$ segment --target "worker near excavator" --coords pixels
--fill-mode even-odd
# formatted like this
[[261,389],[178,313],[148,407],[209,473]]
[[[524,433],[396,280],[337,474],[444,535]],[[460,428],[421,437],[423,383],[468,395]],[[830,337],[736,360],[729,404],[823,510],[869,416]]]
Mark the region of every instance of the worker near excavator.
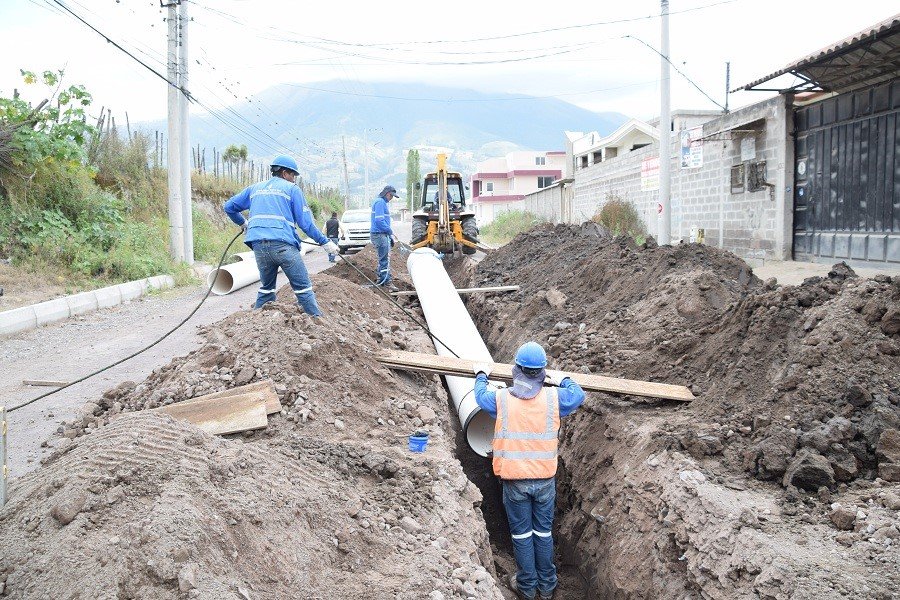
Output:
[[[300,249],[301,240],[296,231],[295,225],[330,254],[337,254],[339,250],[336,244],[328,239],[315,225],[311,211],[302,192],[295,182],[299,174],[297,162],[291,157],[282,155],[275,158],[271,164],[271,178],[248,187],[228,200],[223,207],[230,219],[245,231],[245,243],[253,250],[260,275],[260,287],[254,308],[259,308],[276,298],[276,280],[279,266],[287,277],[296,297],[299,306],[309,315],[316,317],[321,315],[312,286]],[[249,219],[245,219],[241,212],[249,209]]]
[[585,394],[581,387],[570,378],[559,372],[546,370],[547,358],[544,349],[535,342],[527,342],[516,351],[512,387],[491,391],[487,387],[492,364],[475,364],[475,399],[480,408],[496,418],[493,442],[493,471],[502,480],[503,502],[509,523],[518,573],[510,578],[510,586],[520,598],[548,600],[553,597],[557,584],[556,568],[553,561],[552,523],[554,518],[560,418],[573,413],[584,402]]
[[393,290],[395,289],[391,281],[389,258],[390,251],[396,241],[396,237],[392,230],[389,203],[398,194],[394,186],[386,185],[371,206],[370,238],[378,254],[378,261],[377,286],[383,286]]

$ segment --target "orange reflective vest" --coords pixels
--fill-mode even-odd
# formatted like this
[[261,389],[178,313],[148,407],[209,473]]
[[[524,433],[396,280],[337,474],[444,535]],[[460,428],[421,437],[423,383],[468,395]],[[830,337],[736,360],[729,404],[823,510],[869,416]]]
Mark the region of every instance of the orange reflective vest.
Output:
[[560,426],[559,406],[556,388],[544,387],[533,399],[519,399],[504,389],[496,391],[497,413],[493,443],[493,472],[502,479],[544,479],[554,477],[557,470],[558,444],[558,434]]

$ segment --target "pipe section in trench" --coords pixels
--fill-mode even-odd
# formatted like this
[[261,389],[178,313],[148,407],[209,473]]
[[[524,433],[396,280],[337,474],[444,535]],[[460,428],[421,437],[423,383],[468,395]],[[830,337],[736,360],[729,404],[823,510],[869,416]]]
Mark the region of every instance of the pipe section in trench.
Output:
[[[463,303],[438,254],[430,248],[421,248],[412,252],[407,261],[407,267],[431,333],[444,343],[433,340],[438,356],[453,356],[453,351],[460,357],[478,362],[493,363],[491,355]],[[491,450],[495,419],[478,407],[474,397],[474,378],[446,376],[445,380],[456,409],[468,444],[478,455],[487,456]],[[503,384],[491,383],[494,389]]]
[[[226,295],[260,280],[260,276],[253,251],[232,254],[232,258],[237,258],[238,262],[222,266],[221,268],[212,270],[207,277],[207,285],[212,288],[212,293],[218,295]],[[301,244],[301,255],[305,255],[312,250],[308,244]]]

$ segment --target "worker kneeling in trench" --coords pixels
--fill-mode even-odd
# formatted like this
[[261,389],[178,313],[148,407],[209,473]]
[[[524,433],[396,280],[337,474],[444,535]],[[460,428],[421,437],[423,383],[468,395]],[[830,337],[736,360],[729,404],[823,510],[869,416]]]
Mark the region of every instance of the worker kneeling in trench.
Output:
[[487,389],[491,365],[478,363],[472,367],[476,375],[475,398],[480,408],[496,418],[493,446],[493,472],[502,480],[503,502],[509,523],[518,571],[510,580],[510,585],[520,598],[533,599],[538,595],[543,600],[551,599],[557,586],[556,568],[553,562],[552,528],[556,493],[555,478],[558,460],[558,437],[560,418],[573,413],[583,402],[586,394],[578,384],[558,372],[546,371],[547,357],[542,347],[533,341],[520,346],[516,353],[512,387],[493,391]]

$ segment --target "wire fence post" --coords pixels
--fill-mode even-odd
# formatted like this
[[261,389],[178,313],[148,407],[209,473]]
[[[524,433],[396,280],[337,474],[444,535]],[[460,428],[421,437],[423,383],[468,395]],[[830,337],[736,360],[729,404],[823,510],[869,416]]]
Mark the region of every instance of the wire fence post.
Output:
[[7,503],[7,485],[9,470],[7,463],[7,437],[8,425],[5,406],[0,406],[0,509]]

